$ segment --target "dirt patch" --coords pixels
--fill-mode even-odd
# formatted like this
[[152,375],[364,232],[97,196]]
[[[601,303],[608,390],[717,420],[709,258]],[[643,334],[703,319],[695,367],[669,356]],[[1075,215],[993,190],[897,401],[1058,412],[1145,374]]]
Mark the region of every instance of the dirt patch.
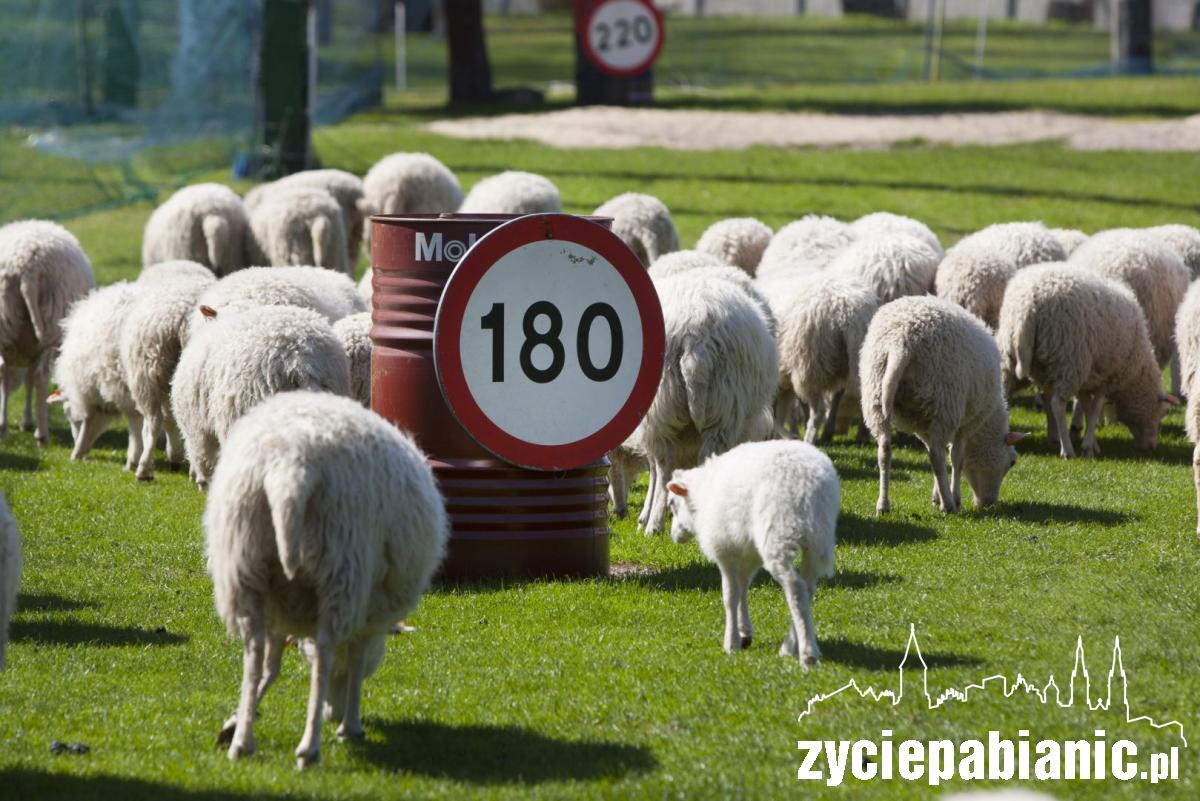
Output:
[[688,150],[740,149],[756,145],[885,149],[899,143],[918,141],[947,145],[1000,145],[1062,139],[1071,148],[1086,150],[1200,150],[1200,115],[1178,120],[1135,122],[1043,111],[986,112],[900,115],[841,115],[814,113],[636,109],[609,107],[585,107],[545,113],[519,114],[437,121],[426,125],[430,130],[461,139],[526,139],[561,148],[623,148],[649,146]]
[[609,572],[610,578],[617,580],[624,580],[649,577],[656,574],[657,570],[653,567],[627,562],[618,562],[610,565]]

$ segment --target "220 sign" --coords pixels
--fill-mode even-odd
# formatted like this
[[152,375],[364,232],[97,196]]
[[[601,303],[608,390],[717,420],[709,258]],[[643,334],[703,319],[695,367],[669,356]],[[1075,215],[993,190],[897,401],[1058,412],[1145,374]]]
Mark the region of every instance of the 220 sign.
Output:
[[650,41],[654,33],[652,24],[648,16],[638,16],[631,20],[622,18],[615,21],[612,26],[603,22],[596,24],[596,30],[598,41],[596,46],[599,51],[607,51],[612,43],[613,26],[617,29],[616,48],[626,48],[635,42],[643,44]]
[[[522,322],[524,338],[519,354],[519,362],[522,373],[531,381],[542,384],[554,381],[564,369],[566,358],[565,348],[561,339],[563,320],[560,309],[549,301],[542,300],[532,304],[526,309]],[[615,309],[607,303],[597,302],[587,307],[581,315],[576,332],[576,358],[584,375],[592,381],[601,382],[612,379],[620,368],[623,352],[623,332],[619,317]],[[481,329],[492,333],[492,382],[497,383],[505,381],[505,303],[494,303],[487,314],[480,317]],[[608,326],[610,335],[610,351],[604,366],[597,366],[590,351],[589,337],[593,325],[602,318]],[[548,346],[552,356],[550,364],[544,368],[534,366],[532,356],[537,346]],[[545,332],[539,332],[536,327],[539,316],[547,318],[550,324]]]

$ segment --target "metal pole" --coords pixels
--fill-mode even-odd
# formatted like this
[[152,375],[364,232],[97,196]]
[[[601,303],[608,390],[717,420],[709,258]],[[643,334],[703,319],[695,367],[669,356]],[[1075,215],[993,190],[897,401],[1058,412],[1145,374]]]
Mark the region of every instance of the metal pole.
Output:
[[988,15],[987,4],[988,0],[980,0],[977,28],[975,55],[975,76],[976,80],[981,79],[983,74],[984,56],[986,42]]
[[406,26],[405,3],[401,0],[394,5],[395,33],[395,79],[397,91],[402,92],[406,91],[407,86],[406,65]]
[[936,0],[927,0],[927,15],[924,36],[924,53],[923,76],[925,81],[928,82],[932,80],[932,67],[933,33],[935,14],[935,4]]
[[946,9],[946,4],[945,0],[937,0],[936,6],[937,12],[935,23],[936,27],[935,34],[935,44],[933,56],[933,81],[940,81],[941,75],[941,68],[944,34],[944,24]]
[[311,132],[314,126],[313,113],[317,98],[318,56],[318,17],[316,5],[310,2],[307,11],[306,30],[307,48],[307,99],[305,111],[309,135],[305,136],[304,149],[304,164],[306,168],[312,165],[312,145]]

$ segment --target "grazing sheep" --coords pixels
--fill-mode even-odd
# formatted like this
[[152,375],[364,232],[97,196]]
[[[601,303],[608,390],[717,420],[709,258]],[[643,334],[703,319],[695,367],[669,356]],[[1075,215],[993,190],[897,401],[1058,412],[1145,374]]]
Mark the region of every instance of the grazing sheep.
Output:
[[1057,239],[1063,250],[1065,258],[1069,258],[1076,249],[1087,240],[1089,235],[1082,231],[1076,229],[1058,228],[1049,229],[1051,234]]
[[645,458],[628,441],[607,454],[610,464],[608,475],[609,479],[609,498],[613,508],[613,516],[624,519],[628,511],[628,489],[637,474],[648,467]]
[[1149,448],[1156,446],[1159,424],[1170,403],[1160,388],[1160,375],[1148,334],[1145,317],[1132,292],[1125,285],[1061,262],[1020,269],[1009,283],[1002,306],[998,332],[1006,390],[1011,394],[1032,380],[1045,397],[1048,421],[1053,419],[1063,458],[1075,456],[1064,415],[1068,399],[1078,398],[1088,420],[1082,447],[1084,456],[1100,455],[1095,431],[1105,397],[1115,404],[1117,419],[1130,428],[1136,447]]
[[205,323],[206,318],[198,308],[203,305],[219,311],[228,306],[297,306],[314,310],[333,323],[347,316],[361,312],[367,309],[352,280],[342,274],[315,267],[278,267],[249,268],[218,282],[207,289],[199,298],[189,326],[189,333]]
[[353,266],[347,259],[347,235],[341,208],[334,196],[324,190],[305,187],[287,187],[268,193],[250,215],[250,230],[247,239],[247,262],[254,266],[279,265],[312,265],[351,275]]
[[[790,614],[789,629],[779,654],[798,658],[804,667],[816,662],[819,656],[811,610],[818,579],[834,575],[835,536],[840,500],[839,478],[829,458],[808,443],[774,441],[742,444],[690,470],[675,471],[669,484],[673,540],[679,544],[695,537],[703,553],[720,567],[726,619],[724,645],[727,653],[750,646],[753,634],[748,605],[748,589],[757,571],[763,566],[782,588]],[[800,573],[795,567],[796,554],[802,555]]]
[[731,266],[714,255],[696,250],[677,250],[658,257],[648,266],[648,273],[653,280],[676,275],[691,270],[703,268],[719,268]]
[[242,199],[228,187],[213,182],[189,186],[179,190],[153,212],[147,222],[143,234],[142,259],[143,266],[174,260],[189,260],[204,264],[218,276],[225,276],[245,266],[245,240],[249,233],[249,225]]
[[1187,398],[1185,427],[1188,438],[1194,444],[1193,463],[1194,482],[1196,490],[1198,517],[1197,532],[1200,536],[1200,282],[1193,282],[1178,309],[1176,317],[1176,334],[1182,371],[1182,382]]
[[1177,252],[1190,272],[1190,280],[1200,279],[1200,230],[1191,226],[1179,224],[1169,224],[1146,229],[1150,232],[1159,236],[1171,247]]
[[203,520],[208,564],[217,611],[230,633],[244,641],[244,669],[239,704],[218,738],[228,742],[231,760],[254,752],[253,724],[263,696],[278,675],[288,636],[305,636],[312,663],[306,728],[295,753],[300,769],[319,763],[322,714],[336,715],[340,739],[361,739],[364,735],[360,714],[362,681],[382,658],[386,635],[395,621],[413,612],[444,556],[449,533],[445,504],[424,455],[406,433],[349,399],[311,392],[292,392],[266,400],[233,425],[214,477]]
[[379,160],[370,169],[363,180],[363,189],[370,213],[388,215],[455,212],[462,203],[463,195],[459,182],[452,172],[440,161],[428,153],[394,153]]
[[925,224],[915,219],[890,212],[874,212],[861,217],[850,224],[850,231],[855,238],[862,239],[885,238],[892,235],[900,234],[914,237],[928,244],[940,257],[943,253],[943,248],[936,234]]
[[759,308],[772,334],[775,334],[775,317],[763,288],[745,272],[722,262],[712,256],[695,251],[677,251],[658,258],[647,272],[654,282],[686,272],[696,277],[702,276],[709,278],[730,281],[739,287],[751,297]]
[[886,234],[877,237],[857,240],[845,248],[827,267],[830,272],[858,277],[874,289],[881,305],[903,296],[928,294],[933,288],[937,267],[941,258],[940,253],[924,241],[915,237],[902,234]]
[[660,256],[679,249],[679,236],[668,209],[659,199],[650,195],[637,193],[623,193],[607,201],[595,210],[594,215],[612,218],[611,230],[631,248],[643,266],[647,267]]
[[257,206],[271,193],[297,187],[318,189],[328,192],[337,202],[341,209],[347,242],[347,263],[352,270],[357,261],[363,239],[364,222],[369,206],[365,200],[363,181],[353,174],[342,170],[332,169],[315,169],[302,171],[254,188],[245,195],[244,204],[248,214],[252,216]]
[[4,495],[0,492],[0,670],[5,669],[9,622],[16,610],[18,589],[22,568],[22,554],[17,525],[11,514]]
[[74,305],[62,323],[64,334],[60,356],[55,366],[55,380],[59,388],[51,400],[61,401],[72,429],[75,444],[70,458],[77,461],[88,453],[97,439],[118,416],[124,415],[128,422],[129,442],[125,469],[133,471],[141,460],[143,420],[127,384],[120,357],[121,330],[139,293],[139,286],[128,282],[120,282],[95,290]]
[[372,322],[370,312],[362,312],[342,318],[333,325],[333,330],[341,340],[349,361],[351,384],[351,396],[367,408],[371,408],[371,362],[372,342],[370,336]]
[[216,316],[192,334],[181,355],[172,386],[172,410],[183,436],[193,476],[202,489],[206,488],[220,449],[236,421],[268,396],[303,389],[350,395],[349,363],[344,348],[328,322],[313,310],[287,306],[269,306],[244,310],[206,311]]
[[202,264],[187,260],[172,260],[143,267],[137,278],[137,284],[154,284],[160,282],[166,282],[173,283],[184,279],[209,284],[217,280],[213,272]]
[[[657,395],[635,434],[652,468],[652,482],[639,522],[647,533],[658,533],[663,527],[667,503],[666,482],[675,466],[691,466],[746,440],[768,437],[770,430],[768,409],[778,385],[778,364],[776,346],[766,319],[754,299],[733,282],[709,277],[702,270],[655,280],[663,312],[666,337],[664,369]],[[762,432],[764,413],[769,421]]]
[[[907,297],[880,307],[870,325],[859,356],[862,406],[865,421],[877,440],[881,488],[876,508],[879,513],[890,511],[891,430],[895,426],[914,433],[925,443],[934,475],[932,502],[947,513],[961,509],[961,479],[965,470],[977,506],[986,507],[997,502],[1002,479],[1017,459],[1013,446],[1026,435],[1010,432],[1001,378],[1000,354],[991,334],[978,319],[950,301],[934,297]],[[946,480],[946,447],[950,447],[952,481]]]
[[561,199],[557,187],[549,180],[542,176],[522,171],[507,171],[482,179],[470,190],[459,209],[459,213],[492,214],[516,214],[521,215],[561,211]]
[[757,278],[764,279],[779,271],[823,269],[841,252],[853,242],[855,237],[848,224],[831,217],[818,215],[809,215],[782,227],[773,237],[763,252],[756,274]]
[[[67,230],[50,221],[27,220],[0,226],[0,438],[8,434],[8,407],[11,395],[24,380],[27,384],[22,429],[35,431],[37,441],[44,444],[49,442],[48,408],[49,380],[62,338],[61,322],[74,302],[85,296],[96,285],[92,268],[77,239]],[[36,399],[36,426],[34,421]]]
[[142,432],[143,450],[137,465],[136,479],[148,481],[153,479],[154,451],[159,432],[165,429],[167,440],[167,454],[173,470],[182,463],[184,452],[180,432],[171,410],[171,385],[180,357],[191,314],[197,305],[197,299],[214,279],[210,272],[206,281],[198,280],[189,274],[183,273],[176,280],[156,279],[148,284],[141,279],[135,286],[139,290],[129,306],[119,332],[118,353],[124,380],[137,410],[143,419]]
[[813,443],[824,424],[835,392],[848,388],[851,395],[858,395],[858,367],[861,344],[879,304],[874,291],[859,279],[824,272],[774,306],[777,316],[781,387],[795,396],[810,409],[804,441]]
[[707,228],[702,234],[696,244],[696,250],[714,255],[722,261],[737,267],[754,276],[765,251],[774,234],[771,228],[756,218],[731,218],[718,221]]
[[965,237],[956,244],[956,248],[979,248],[1007,256],[1016,262],[1018,269],[1034,264],[1062,261],[1066,259],[1066,253],[1057,236],[1040,222],[1011,222],[990,225]]
[[994,332],[997,328],[1001,305],[1007,284],[1018,268],[1016,261],[1011,257],[998,250],[981,245],[969,243],[952,247],[937,267],[934,287],[936,295],[959,305],[980,319]]

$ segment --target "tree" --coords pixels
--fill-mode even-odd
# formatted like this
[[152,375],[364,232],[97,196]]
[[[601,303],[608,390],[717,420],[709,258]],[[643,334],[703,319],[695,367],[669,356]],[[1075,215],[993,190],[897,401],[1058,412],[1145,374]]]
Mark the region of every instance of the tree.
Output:
[[450,103],[476,103],[491,100],[494,96],[491,71],[485,41],[481,0],[445,0],[445,4],[450,66]]

